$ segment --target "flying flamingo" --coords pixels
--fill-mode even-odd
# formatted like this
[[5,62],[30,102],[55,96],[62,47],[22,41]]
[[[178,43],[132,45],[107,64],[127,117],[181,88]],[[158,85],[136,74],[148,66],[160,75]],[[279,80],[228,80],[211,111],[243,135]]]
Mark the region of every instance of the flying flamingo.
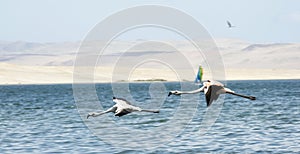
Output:
[[221,83],[220,82],[207,80],[206,82],[203,82],[203,86],[201,88],[191,91],[177,91],[179,90],[171,91],[169,92],[168,96],[173,95],[189,94],[193,94],[201,92],[205,92],[204,93],[206,97],[206,100],[207,106],[210,106],[213,101],[218,99],[219,95],[222,94],[229,94],[245,98],[252,100],[256,100],[256,98],[252,96],[249,96],[238,94],[228,88],[227,88]]
[[159,113],[159,110],[152,110],[142,109],[139,107],[138,107],[131,105],[131,103],[124,99],[120,98],[113,97],[113,102],[117,103],[112,107],[105,111],[99,112],[93,112],[88,114],[87,117],[88,119],[90,116],[94,117],[99,116],[106,113],[113,112],[115,113],[115,116],[119,116],[120,117],[124,115],[128,114],[132,112],[144,112]]

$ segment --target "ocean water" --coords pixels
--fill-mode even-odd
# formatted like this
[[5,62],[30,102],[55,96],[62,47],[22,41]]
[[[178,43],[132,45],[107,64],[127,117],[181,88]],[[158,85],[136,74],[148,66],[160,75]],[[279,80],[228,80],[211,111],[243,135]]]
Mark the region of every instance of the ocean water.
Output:
[[[205,124],[205,113],[216,112],[207,108],[203,94],[198,94],[179,97],[174,96],[166,97],[168,90],[179,89],[180,83],[135,83],[129,84],[129,98],[135,104],[144,108],[160,108],[161,112],[157,114],[147,113],[134,113],[119,117],[114,117],[113,113],[94,118],[85,119],[85,114],[96,109],[101,104],[105,110],[114,104],[111,99],[113,95],[126,97],[126,92],[118,93],[118,89],[112,90],[111,84],[96,84],[96,93],[100,103],[90,97],[89,91],[84,92],[81,101],[90,103],[78,103],[73,94],[72,85],[67,84],[55,85],[14,85],[0,86],[0,153],[208,153],[212,152],[225,153],[300,153],[300,80],[273,80],[271,81],[228,81],[226,86],[238,93],[256,96],[258,100],[252,101],[234,96],[227,95],[219,100],[225,99],[219,105],[220,112],[214,115],[208,114],[217,118],[211,120],[209,126]],[[200,127],[206,125],[210,127]]]

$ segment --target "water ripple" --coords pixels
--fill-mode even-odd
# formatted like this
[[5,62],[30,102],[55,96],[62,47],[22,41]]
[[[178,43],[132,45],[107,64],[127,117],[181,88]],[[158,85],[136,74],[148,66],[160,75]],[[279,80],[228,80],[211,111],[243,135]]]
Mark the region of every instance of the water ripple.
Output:
[[[181,133],[168,143],[156,148],[147,150],[121,149],[108,144],[94,136],[92,131],[89,130],[82,121],[76,109],[76,105],[73,98],[71,85],[36,85],[0,86],[0,119],[1,123],[0,128],[1,145],[0,149],[1,153],[120,153],[228,153],[300,153],[300,135],[300,99],[300,80],[280,80],[278,81],[231,81],[226,84],[237,92],[254,95],[257,97],[257,101],[250,101],[232,96],[226,96],[225,102],[222,110],[216,122],[209,130],[206,134],[201,135],[196,133],[197,129],[203,118],[206,108],[203,95],[201,93],[200,98],[204,100],[198,105],[197,112],[188,126]],[[164,125],[169,122],[172,117],[176,112],[179,105],[179,97],[170,97],[162,104],[157,104],[161,109],[160,114],[132,114],[119,118],[110,114],[106,115],[111,118],[116,124],[125,126],[131,129],[150,130]],[[140,105],[148,106],[151,102],[151,98],[150,94],[146,92],[149,88],[149,83],[135,84],[130,85],[130,89],[133,96]],[[104,108],[110,107],[113,103],[111,99],[112,92],[109,84],[100,84],[96,86],[98,90],[97,94]],[[179,89],[179,83],[165,83],[166,89]],[[188,101],[194,101],[197,97],[192,95]],[[100,131],[106,125],[99,126]],[[183,115],[191,113],[187,110]],[[93,122],[98,122],[95,117]],[[161,95],[166,93],[156,93]]]

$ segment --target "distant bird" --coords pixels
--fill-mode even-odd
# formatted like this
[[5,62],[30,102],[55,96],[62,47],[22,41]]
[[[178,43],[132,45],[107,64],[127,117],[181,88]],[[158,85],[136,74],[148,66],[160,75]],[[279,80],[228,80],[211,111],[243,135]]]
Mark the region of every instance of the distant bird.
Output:
[[106,113],[113,112],[115,113],[115,116],[119,116],[120,117],[124,115],[128,114],[132,112],[144,112],[159,113],[159,110],[150,110],[142,109],[139,107],[138,107],[131,105],[131,103],[124,99],[120,98],[113,97],[113,102],[117,103],[112,107],[105,111],[99,112],[95,112],[89,113],[87,116],[87,120],[90,116],[94,117],[99,116]]
[[236,26],[233,26],[228,20],[227,22],[228,28],[232,28]]
[[203,86],[200,88],[196,90],[190,91],[180,91],[176,90],[174,91],[170,91],[168,95],[169,96],[173,94],[174,95],[189,94],[193,94],[201,92],[204,92],[206,99],[207,107],[211,105],[214,100],[217,100],[220,94],[231,94],[237,96],[238,96],[252,100],[256,100],[256,98],[252,96],[247,96],[239,94],[236,93],[228,88],[224,87],[225,86],[221,83],[220,82],[207,80],[206,82],[203,82]]

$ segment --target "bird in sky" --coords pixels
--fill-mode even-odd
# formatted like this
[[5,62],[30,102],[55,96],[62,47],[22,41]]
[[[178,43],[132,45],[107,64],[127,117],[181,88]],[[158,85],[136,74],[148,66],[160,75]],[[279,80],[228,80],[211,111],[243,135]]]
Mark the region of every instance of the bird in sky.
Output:
[[233,26],[228,20],[227,22],[228,28],[232,28],[236,26]]

